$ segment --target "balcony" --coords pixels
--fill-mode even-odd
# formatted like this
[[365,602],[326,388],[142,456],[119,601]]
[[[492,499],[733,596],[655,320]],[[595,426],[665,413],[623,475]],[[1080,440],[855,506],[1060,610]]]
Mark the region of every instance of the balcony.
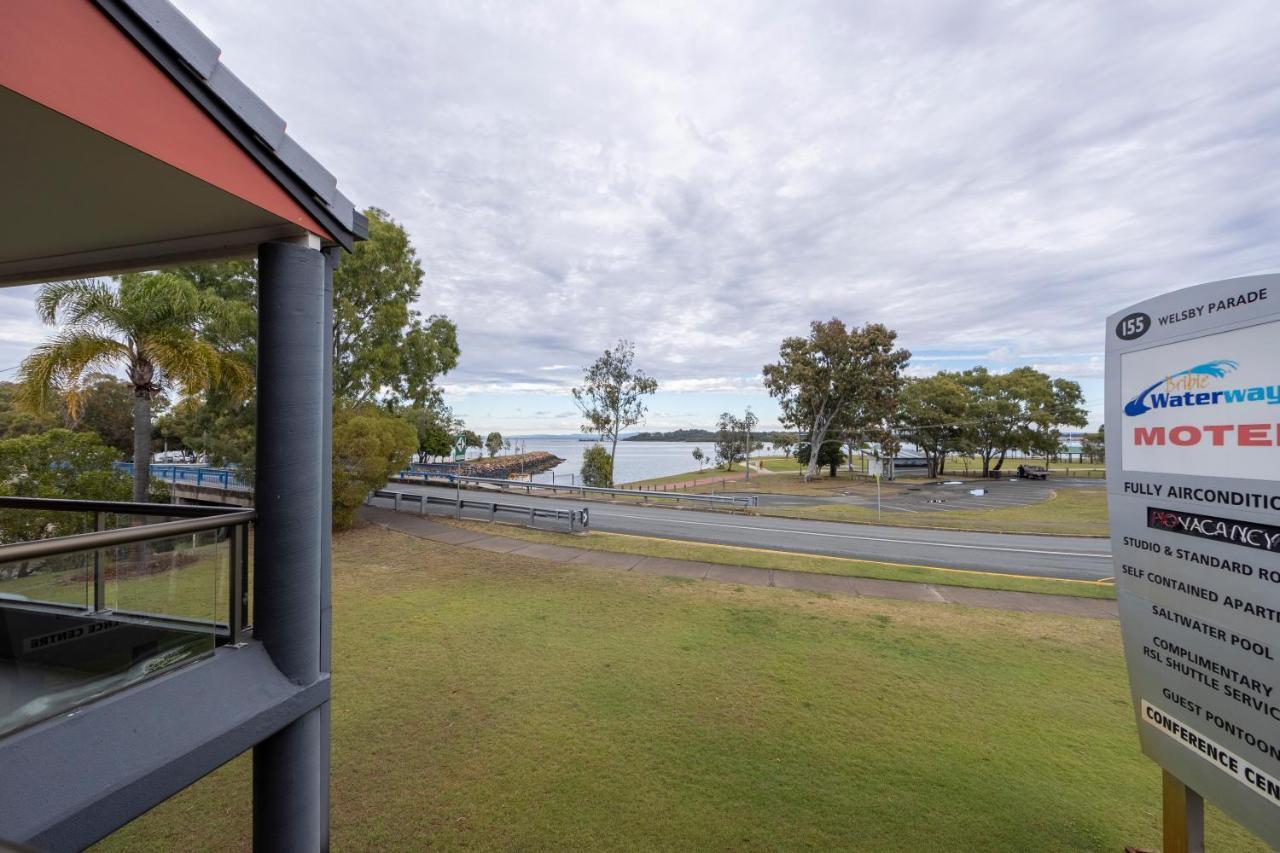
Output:
[[18,523],[9,525],[39,536],[50,529],[84,531],[0,546],[0,736],[62,713],[159,674],[211,655],[220,646],[242,642],[249,617],[249,536],[253,510],[30,498],[2,497],[0,510]]

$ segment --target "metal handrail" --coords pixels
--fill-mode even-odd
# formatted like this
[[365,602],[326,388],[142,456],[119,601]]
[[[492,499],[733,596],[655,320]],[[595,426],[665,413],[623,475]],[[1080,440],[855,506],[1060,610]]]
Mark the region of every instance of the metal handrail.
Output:
[[123,515],[166,516],[178,518],[202,517],[243,512],[244,508],[232,507],[128,502],[34,497],[0,496],[0,508],[23,509],[39,509],[61,511],[103,512]]
[[[218,507],[185,506],[50,498],[0,497],[0,508],[90,512],[94,514],[95,531],[33,541],[0,545],[0,562],[23,561],[93,550],[93,611],[100,612],[106,607],[105,580],[99,557],[102,549],[213,530],[226,530],[229,553],[227,632],[229,644],[238,645],[244,641],[248,614],[248,525],[257,519],[256,510]],[[109,530],[102,529],[105,513],[139,515],[183,515],[192,516],[172,521],[147,523]]]
[[256,510],[247,509],[236,512],[147,524],[110,530],[89,532],[40,540],[0,545],[0,562],[34,559],[81,551],[103,548],[245,524],[256,519]]

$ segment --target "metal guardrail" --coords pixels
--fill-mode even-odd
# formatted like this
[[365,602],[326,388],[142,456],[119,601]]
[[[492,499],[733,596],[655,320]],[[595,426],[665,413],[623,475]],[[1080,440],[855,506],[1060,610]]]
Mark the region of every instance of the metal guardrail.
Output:
[[453,498],[409,492],[400,492],[392,490],[376,490],[371,492],[366,504],[377,498],[394,500],[393,510],[399,513],[402,503],[418,504],[418,515],[424,515],[431,504],[453,507],[456,517],[462,518],[462,511],[468,508],[486,510],[490,522],[496,521],[499,513],[519,515],[522,519],[527,517],[527,526],[534,527],[537,518],[547,518],[558,521],[567,521],[570,532],[589,527],[589,510],[585,508],[578,510],[566,510],[457,497]]
[[[244,489],[251,488],[240,478],[240,472],[234,469],[206,467],[192,465],[150,464],[149,469],[152,479],[172,484],[188,484],[200,487],[209,486],[224,489]],[[134,466],[132,462],[115,462],[114,466],[116,470],[132,476]]]
[[[92,567],[93,585],[92,611],[99,612],[106,610],[105,575],[97,552],[108,548],[212,530],[224,530],[229,544],[229,565],[227,615],[227,641],[232,644],[243,643],[248,613],[248,527],[256,518],[256,510],[214,507],[104,501],[18,497],[0,497],[0,509],[37,510],[92,513],[94,520],[94,532],[0,545],[0,564],[16,561],[32,560],[93,550],[95,554]],[[178,517],[173,521],[147,523],[113,529],[105,529],[105,516],[110,514],[141,516]]]
[[402,470],[395,480],[408,482],[419,481],[425,483],[431,480],[442,481],[449,484],[473,484],[495,486],[506,489],[524,489],[527,495],[535,489],[556,492],[565,491],[585,497],[589,494],[636,497],[646,502],[650,499],[664,499],[695,504],[748,508],[758,506],[758,497],[753,495],[706,495],[583,486],[578,484],[574,486],[456,475]]

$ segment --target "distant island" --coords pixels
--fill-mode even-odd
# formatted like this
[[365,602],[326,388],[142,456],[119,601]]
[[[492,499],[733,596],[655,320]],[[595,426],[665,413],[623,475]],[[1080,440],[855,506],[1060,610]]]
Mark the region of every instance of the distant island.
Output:
[[627,436],[621,440],[628,441],[677,442],[714,442],[717,435],[712,431],[700,429],[679,429],[666,432],[642,432]]

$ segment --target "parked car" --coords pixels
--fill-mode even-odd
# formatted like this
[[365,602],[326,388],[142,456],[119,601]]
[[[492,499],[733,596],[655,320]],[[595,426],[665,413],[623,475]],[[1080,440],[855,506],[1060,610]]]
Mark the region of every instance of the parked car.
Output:
[[1019,478],[1028,479],[1036,479],[1043,480],[1047,479],[1048,471],[1045,467],[1034,465],[1019,465],[1017,469],[1017,474]]

